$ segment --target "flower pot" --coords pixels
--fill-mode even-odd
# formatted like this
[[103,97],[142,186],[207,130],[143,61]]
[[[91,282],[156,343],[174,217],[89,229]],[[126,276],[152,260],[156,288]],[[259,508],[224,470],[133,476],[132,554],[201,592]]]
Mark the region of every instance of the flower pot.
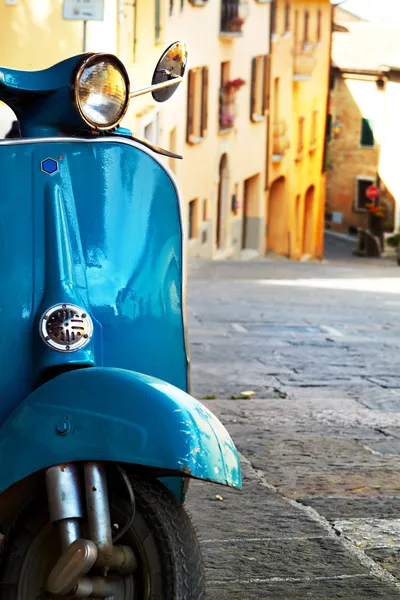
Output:
[[241,32],[242,30],[242,23],[238,21],[232,21],[228,22],[228,31],[233,32]]

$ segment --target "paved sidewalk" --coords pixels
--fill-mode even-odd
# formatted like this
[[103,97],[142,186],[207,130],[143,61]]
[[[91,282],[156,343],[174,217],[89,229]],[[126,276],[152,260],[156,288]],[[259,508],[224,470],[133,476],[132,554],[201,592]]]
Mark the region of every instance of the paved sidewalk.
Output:
[[[196,261],[190,265],[190,336],[192,353],[194,394],[223,420],[241,452],[245,487],[242,493],[199,482],[191,485],[188,505],[201,535],[208,576],[208,596],[211,600],[267,598],[272,599],[363,599],[397,598],[400,593],[400,376],[398,367],[400,346],[400,271],[396,265],[377,266],[363,263],[294,264],[287,262],[260,261],[220,263]],[[255,390],[252,400],[242,399],[241,390]]]

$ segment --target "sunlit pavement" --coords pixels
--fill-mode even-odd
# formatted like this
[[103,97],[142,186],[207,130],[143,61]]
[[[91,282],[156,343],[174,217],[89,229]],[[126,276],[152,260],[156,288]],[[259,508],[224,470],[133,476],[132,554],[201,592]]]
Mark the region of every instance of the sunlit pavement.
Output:
[[[189,312],[193,393],[224,421],[242,456],[245,489],[240,493],[208,484],[192,483],[188,503],[201,536],[208,575],[208,596],[211,600],[284,599],[391,599],[399,596],[400,566],[400,268],[392,261],[370,261],[354,259],[346,246],[342,252],[329,252],[324,264],[266,260],[246,262],[220,262],[190,261]],[[243,399],[242,391],[255,391],[251,399]]]

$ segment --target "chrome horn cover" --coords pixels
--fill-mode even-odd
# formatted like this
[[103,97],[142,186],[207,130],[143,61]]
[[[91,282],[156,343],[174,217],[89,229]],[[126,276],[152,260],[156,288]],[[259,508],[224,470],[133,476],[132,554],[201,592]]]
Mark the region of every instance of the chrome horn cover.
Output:
[[60,352],[73,352],[83,348],[90,340],[93,334],[93,325],[92,320],[85,310],[78,306],[73,304],[57,304],[46,311],[42,316],[40,320],[40,334],[45,344],[54,350]]

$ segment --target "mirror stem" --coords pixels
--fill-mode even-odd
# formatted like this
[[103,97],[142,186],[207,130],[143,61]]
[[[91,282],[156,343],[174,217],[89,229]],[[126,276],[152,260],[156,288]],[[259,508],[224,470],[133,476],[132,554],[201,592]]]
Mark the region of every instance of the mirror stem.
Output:
[[178,76],[174,78],[161,83],[149,86],[150,87],[140,89],[129,94],[131,98],[137,97],[149,93],[153,92],[153,91],[180,84],[183,80],[184,77]]

